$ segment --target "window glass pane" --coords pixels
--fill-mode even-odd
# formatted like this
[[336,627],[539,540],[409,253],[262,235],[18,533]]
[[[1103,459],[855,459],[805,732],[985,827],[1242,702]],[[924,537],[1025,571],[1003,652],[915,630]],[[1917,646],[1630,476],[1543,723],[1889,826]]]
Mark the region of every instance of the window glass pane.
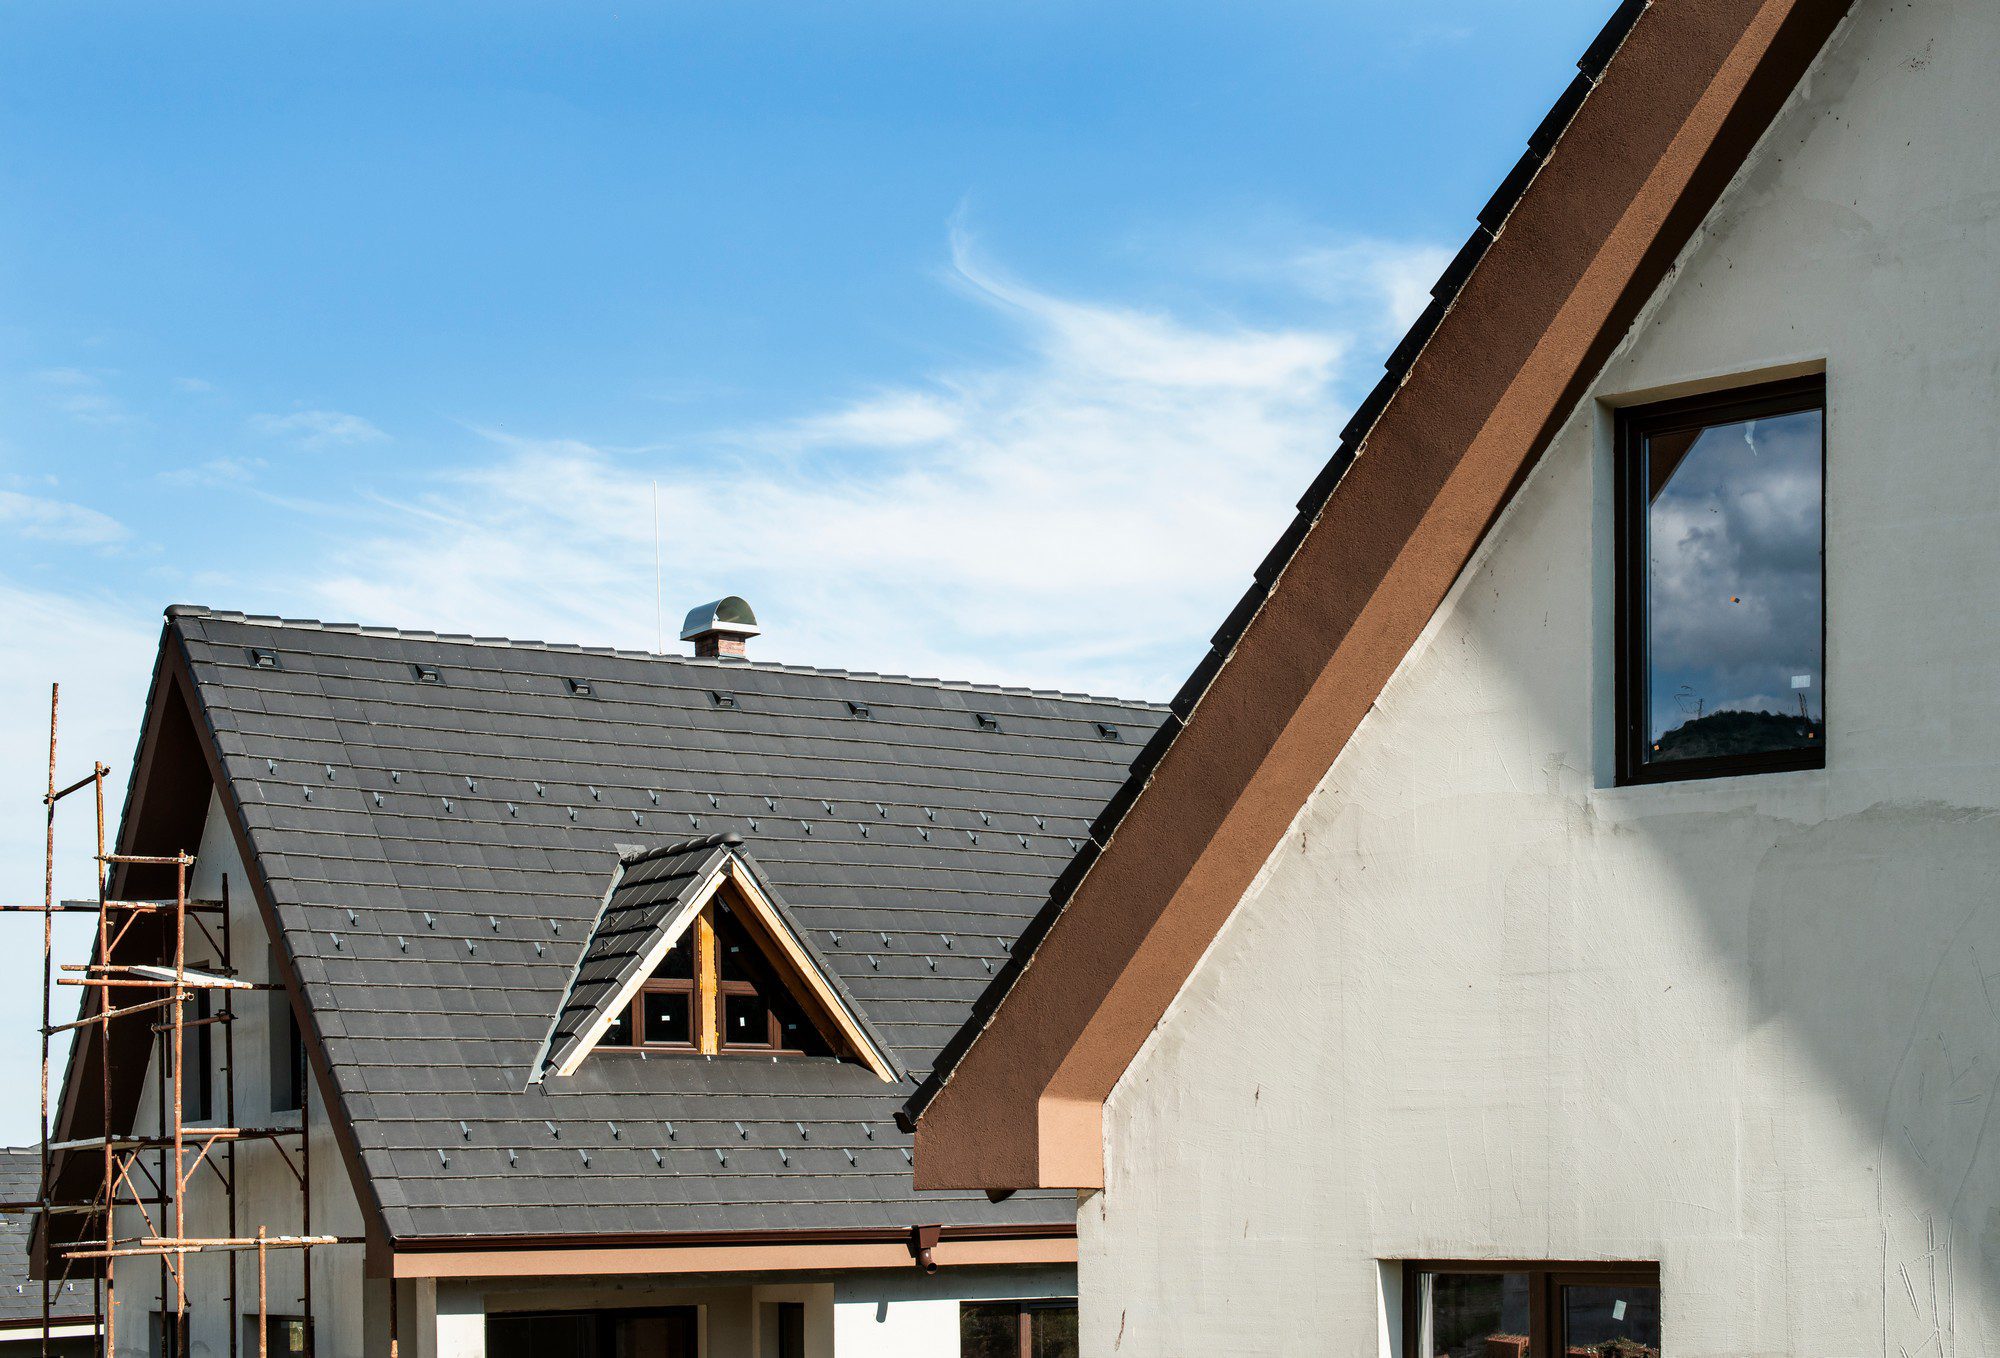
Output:
[[1420,1275],[1421,1358],[1529,1358],[1530,1315],[1529,1311],[1530,1281],[1527,1274],[1475,1274],[1443,1273]]
[[1656,1286],[1636,1285],[1570,1286],[1563,1288],[1564,1331],[1568,1358],[1658,1358],[1660,1351],[1659,1291]]
[[628,1006],[618,1012],[600,1040],[600,1045],[619,1047],[627,1047],[633,1045],[633,1036],[630,1019],[630,1010]]
[[789,994],[772,995],[771,1007],[778,1019],[780,1031],[780,1045],[785,1049],[813,1055],[827,1055],[830,1050],[818,1031],[805,1017],[802,1011]]
[[724,996],[723,1042],[727,1045],[752,1045],[765,1046],[769,1045],[768,1008],[761,995],[750,994],[728,994]]
[[1073,1306],[1033,1307],[1026,1316],[1031,1329],[1031,1358],[1078,1358],[1079,1350],[1077,1309]]
[[1649,496],[1647,514],[1645,762],[1657,765],[1693,759],[1811,748],[1824,744],[1824,678],[1822,666],[1822,413],[1808,410],[1645,436],[1642,473]]
[[685,992],[645,991],[643,995],[645,1042],[652,1044],[686,1044],[691,1042],[691,995]]
[[693,942],[694,928],[691,923],[688,929],[663,960],[653,975],[661,978],[682,979],[691,979],[693,975]]
[[719,907],[713,916],[718,955],[718,972],[722,980],[757,980],[756,963],[761,960],[761,955],[745,929],[732,913]]
[[1000,1303],[962,1303],[960,1358],[1019,1358],[1019,1308],[1014,1302]]

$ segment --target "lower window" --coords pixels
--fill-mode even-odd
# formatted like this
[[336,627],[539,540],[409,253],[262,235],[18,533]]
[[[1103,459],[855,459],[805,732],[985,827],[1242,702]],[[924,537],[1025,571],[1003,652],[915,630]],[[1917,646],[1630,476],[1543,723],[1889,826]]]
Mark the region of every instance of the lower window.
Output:
[[1657,1358],[1661,1350],[1658,1271],[1656,1265],[1446,1263],[1420,1260],[1405,1264],[1405,1358]]
[[1077,1311],[1074,1299],[960,1303],[961,1358],[1077,1358],[1079,1351]]
[[256,1358],[266,1352],[270,1358],[309,1358],[312,1353],[309,1324],[303,1316],[266,1315],[264,1347],[260,1349],[257,1331],[257,1316],[251,1315],[242,1318],[242,1354],[249,1358]]

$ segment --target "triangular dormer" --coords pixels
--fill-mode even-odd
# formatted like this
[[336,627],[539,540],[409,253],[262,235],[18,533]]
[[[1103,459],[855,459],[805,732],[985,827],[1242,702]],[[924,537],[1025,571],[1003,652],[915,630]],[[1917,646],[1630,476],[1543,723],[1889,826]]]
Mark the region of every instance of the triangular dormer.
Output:
[[592,1052],[637,1051],[652,1053],[835,1056],[862,1064],[888,1083],[902,1078],[893,1057],[735,834],[626,854],[620,861],[550,1033],[537,1078],[570,1076]]

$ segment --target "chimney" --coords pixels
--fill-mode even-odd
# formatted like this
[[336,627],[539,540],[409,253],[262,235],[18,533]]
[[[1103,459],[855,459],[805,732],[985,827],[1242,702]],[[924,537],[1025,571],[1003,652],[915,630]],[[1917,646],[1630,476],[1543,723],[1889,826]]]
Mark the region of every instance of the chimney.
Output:
[[746,601],[738,596],[728,596],[692,609],[685,618],[681,639],[695,643],[695,655],[707,658],[740,658],[745,656],[747,639],[760,633],[754,613]]

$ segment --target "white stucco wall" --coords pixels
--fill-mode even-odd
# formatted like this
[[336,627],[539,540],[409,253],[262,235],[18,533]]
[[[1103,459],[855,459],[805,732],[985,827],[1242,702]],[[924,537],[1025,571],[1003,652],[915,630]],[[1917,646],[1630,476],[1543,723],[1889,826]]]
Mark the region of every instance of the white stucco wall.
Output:
[[[1372,1354],[1382,1342],[1380,1260],[1416,1257],[1657,1260],[1662,1267],[1665,1340],[1671,1355],[1981,1353],[2000,1347],[2000,1137],[1984,1140],[2000,1085],[2000,333],[2000,5],[1964,0],[1862,0],[1370,715],[1107,1105],[1107,1186],[1080,1210],[1087,1354]],[[1823,771],[1652,787],[1611,787],[1610,401],[1819,359],[1829,375],[1827,543],[1829,766]]]

